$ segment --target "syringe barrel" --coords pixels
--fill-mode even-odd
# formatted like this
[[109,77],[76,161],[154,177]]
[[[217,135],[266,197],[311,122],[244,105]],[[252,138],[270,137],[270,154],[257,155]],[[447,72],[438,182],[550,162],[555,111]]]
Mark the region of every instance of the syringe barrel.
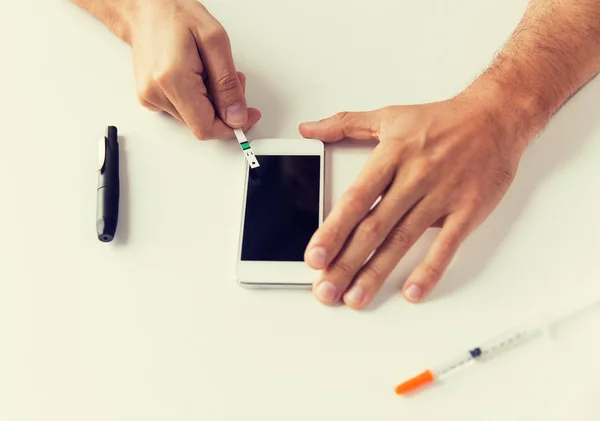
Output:
[[482,357],[486,357],[502,351],[506,350],[523,343],[536,336],[542,332],[542,328],[538,326],[523,325],[515,329],[508,331],[489,340],[480,345]]
[[473,357],[470,352],[464,352],[452,359],[447,361],[447,362],[436,367],[431,370],[436,378],[464,365],[474,358]]

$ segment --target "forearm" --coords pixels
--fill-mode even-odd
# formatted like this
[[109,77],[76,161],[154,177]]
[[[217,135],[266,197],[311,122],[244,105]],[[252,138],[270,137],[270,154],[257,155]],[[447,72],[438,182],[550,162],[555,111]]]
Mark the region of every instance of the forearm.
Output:
[[509,127],[507,135],[514,137],[519,149],[523,149],[532,137],[541,130],[553,114],[576,92],[600,71],[600,0],[531,0],[524,17],[505,46],[489,69],[466,90],[490,100],[492,113],[497,119],[503,119]]
[[89,12],[101,21],[114,33],[125,42],[130,43],[130,30],[134,13],[139,4],[143,0],[71,0],[71,1]]

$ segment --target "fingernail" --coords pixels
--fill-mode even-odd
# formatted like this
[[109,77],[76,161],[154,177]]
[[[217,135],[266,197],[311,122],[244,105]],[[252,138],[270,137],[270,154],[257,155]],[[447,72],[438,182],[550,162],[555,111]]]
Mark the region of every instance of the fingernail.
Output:
[[246,123],[247,117],[247,113],[245,108],[242,103],[236,103],[228,108],[226,112],[226,122],[231,125],[236,126],[240,126]]
[[327,264],[326,257],[326,252],[325,248],[321,247],[315,247],[308,251],[307,257],[308,263],[316,268],[322,268]]
[[334,285],[328,281],[324,281],[319,284],[316,290],[317,295],[321,301],[326,302],[333,302],[336,296],[336,289]]
[[422,297],[423,293],[423,290],[419,285],[413,284],[409,286],[408,286],[405,291],[405,296],[411,301],[419,301]]
[[363,300],[365,295],[363,287],[359,285],[354,285],[346,295],[345,298],[350,301],[356,304],[360,304]]

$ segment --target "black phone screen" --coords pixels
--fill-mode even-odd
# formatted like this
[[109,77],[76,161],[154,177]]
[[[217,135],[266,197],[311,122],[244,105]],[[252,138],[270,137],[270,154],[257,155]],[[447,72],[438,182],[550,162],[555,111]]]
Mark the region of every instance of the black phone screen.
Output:
[[321,156],[309,155],[280,156],[276,155],[256,155],[260,166],[254,170],[254,174],[249,174],[242,242],[241,261],[303,261],[305,248],[319,225],[320,185]]

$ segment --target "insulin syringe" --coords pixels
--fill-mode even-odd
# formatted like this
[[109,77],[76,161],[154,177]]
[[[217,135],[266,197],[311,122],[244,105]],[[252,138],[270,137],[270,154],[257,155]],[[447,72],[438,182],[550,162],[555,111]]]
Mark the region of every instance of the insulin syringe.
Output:
[[489,357],[523,343],[529,340],[540,336],[557,325],[570,319],[590,309],[600,306],[600,300],[597,300],[592,303],[567,312],[559,316],[540,322],[534,322],[523,325],[511,331],[502,334],[473,348],[468,351],[456,356],[455,358],[440,366],[427,370],[422,373],[399,385],[395,389],[397,394],[402,395],[412,392],[419,388],[434,382],[440,378],[454,370],[462,367],[473,361]]

